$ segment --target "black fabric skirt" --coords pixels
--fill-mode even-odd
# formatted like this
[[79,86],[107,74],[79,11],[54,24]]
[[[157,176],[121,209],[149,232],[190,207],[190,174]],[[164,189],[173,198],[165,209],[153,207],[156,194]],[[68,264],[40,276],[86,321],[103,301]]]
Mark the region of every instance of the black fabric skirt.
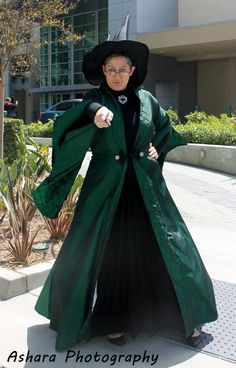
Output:
[[167,271],[146,210],[137,181],[132,162],[129,162],[128,168],[121,196],[109,238],[106,247],[97,284],[97,296],[92,314],[91,337],[105,335],[118,332],[128,332],[134,337],[142,331],[151,335],[164,328],[183,329],[183,322],[173,286]]

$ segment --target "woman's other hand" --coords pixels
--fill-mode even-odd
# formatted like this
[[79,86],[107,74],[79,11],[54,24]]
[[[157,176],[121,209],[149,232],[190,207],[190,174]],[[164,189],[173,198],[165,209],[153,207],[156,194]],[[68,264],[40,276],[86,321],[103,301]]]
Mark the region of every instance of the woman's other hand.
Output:
[[102,106],[102,107],[98,109],[95,115],[94,120],[95,125],[99,128],[108,128],[111,124],[111,122],[113,118],[113,113],[109,109],[104,106]]
[[151,158],[157,159],[159,156],[159,155],[156,150],[154,146],[153,147],[152,143],[149,143],[149,147],[148,154]]

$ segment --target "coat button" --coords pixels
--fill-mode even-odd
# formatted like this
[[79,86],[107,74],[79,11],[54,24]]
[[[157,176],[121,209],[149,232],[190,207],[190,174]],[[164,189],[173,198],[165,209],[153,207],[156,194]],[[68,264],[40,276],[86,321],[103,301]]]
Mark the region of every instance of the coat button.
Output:
[[144,157],[144,152],[141,151],[139,154],[140,157]]
[[120,158],[120,156],[119,155],[115,155],[115,160],[119,160]]

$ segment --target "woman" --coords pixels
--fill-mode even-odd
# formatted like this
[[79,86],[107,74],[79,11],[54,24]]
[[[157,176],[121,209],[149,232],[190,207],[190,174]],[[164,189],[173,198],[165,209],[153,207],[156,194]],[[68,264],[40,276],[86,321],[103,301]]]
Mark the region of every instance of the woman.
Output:
[[15,104],[13,103],[11,98],[10,97],[6,97],[4,104],[4,109],[6,112],[6,116],[10,118],[12,118],[16,117],[16,110],[18,103],[18,102],[17,100]]
[[42,183],[34,194],[34,199],[41,212],[48,217],[56,217],[74,181],[87,149],[91,147],[93,155],[78,202],[71,227],[35,307],[38,312],[50,319],[50,327],[57,331],[56,350],[63,350],[86,338],[108,334],[110,342],[120,345],[125,344],[125,333],[129,333],[134,337],[140,332],[154,333],[163,328],[176,328],[184,331],[188,343],[195,346],[201,341],[201,330],[196,327],[216,319],[217,315],[212,284],[189,232],[168,191],[161,172],[162,163],[168,151],[186,142],[173,130],[168,116],[151,94],[139,87],[146,76],[149,52],[147,45],[134,41],[108,41],[97,46],[84,57],[83,72],[90,83],[100,84],[100,88],[91,90],[81,104],[57,119],[54,130],[53,143],[53,167],[50,176]]

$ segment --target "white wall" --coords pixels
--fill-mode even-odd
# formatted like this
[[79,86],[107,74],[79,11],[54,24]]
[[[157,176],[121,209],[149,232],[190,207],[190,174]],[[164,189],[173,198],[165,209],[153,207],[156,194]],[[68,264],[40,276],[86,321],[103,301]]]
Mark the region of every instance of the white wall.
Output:
[[196,25],[207,24],[213,22],[232,20],[236,19],[236,0],[178,0],[179,26],[180,27]]
[[139,33],[148,32],[152,32],[160,30],[178,26],[178,0],[137,0],[137,32]]

